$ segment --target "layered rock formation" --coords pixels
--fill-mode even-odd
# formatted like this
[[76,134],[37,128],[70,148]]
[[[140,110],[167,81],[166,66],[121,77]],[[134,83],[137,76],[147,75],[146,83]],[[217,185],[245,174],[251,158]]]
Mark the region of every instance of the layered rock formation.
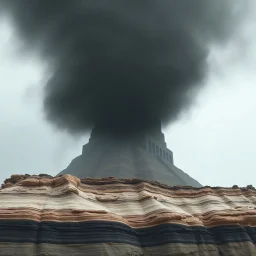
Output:
[[25,175],[14,175],[4,183],[0,192],[0,255],[10,256],[15,255],[25,256],[40,255],[52,255],[56,256],[65,255],[157,255],[255,255],[256,231],[256,192],[253,187],[241,188],[219,188],[203,187],[199,188],[187,187],[171,187],[159,183],[133,179],[106,178],[102,179],[82,179],[69,175],[54,178],[48,175],[33,176]]

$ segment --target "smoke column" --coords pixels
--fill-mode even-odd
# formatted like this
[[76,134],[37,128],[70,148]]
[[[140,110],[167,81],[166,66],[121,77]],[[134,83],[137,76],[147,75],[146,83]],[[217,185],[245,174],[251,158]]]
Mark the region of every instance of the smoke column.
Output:
[[27,50],[35,49],[46,62],[52,67],[48,82],[45,86],[43,100],[45,115],[48,121],[57,127],[71,133],[84,132],[89,130],[95,125],[108,133],[125,137],[148,130],[159,120],[166,124],[177,119],[182,111],[186,111],[191,105],[207,74],[207,65],[206,60],[211,46],[215,44],[223,44],[232,39],[241,20],[247,2],[242,0],[119,0],[2,0],[0,4],[1,9],[11,18],[21,40],[25,43]]

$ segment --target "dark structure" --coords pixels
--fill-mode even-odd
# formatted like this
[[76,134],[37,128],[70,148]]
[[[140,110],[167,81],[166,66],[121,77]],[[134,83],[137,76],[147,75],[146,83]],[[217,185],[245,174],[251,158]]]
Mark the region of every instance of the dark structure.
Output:
[[185,185],[197,187],[202,185],[174,165],[174,164],[172,151],[167,148],[164,135],[161,131],[161,126],[159,123],[150,133],[138,136],[125,142],[111,139],[103,135],[101,131],[96,129],[93,130],[89,141],[83,148],[82,154],[74,159],[66,169],[58,174],[71,174],[80,178],[84,178],[89,177],[94,178],[109,177],[111,176],[119,178],[140,178],[140,179],[156,181],[172,186],[179,185]]

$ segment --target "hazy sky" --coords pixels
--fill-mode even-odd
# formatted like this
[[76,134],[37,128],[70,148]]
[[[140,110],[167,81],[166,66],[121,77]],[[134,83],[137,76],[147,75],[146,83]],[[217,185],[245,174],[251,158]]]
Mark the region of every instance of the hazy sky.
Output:
[[[177,122],[164,129],[168,146],[174,153],[175,165],[183,170],[204,185],[219,186],[231,186],[235,184],[242,186],[250,184],[256,185],[256,64],[256,20],[249,17],[243,35],[239,35],[237,41],[220,49],[214,49],[209,57],[210,71],[204,87],[190,113],[186,114]],[[22,174],[27,173],[31,174],[46,173],[55,175],[66,167],[72,159],[81,153],[82,147],[88,140],[88,136],[74,138],[55,130],[44,120],[41,108],[41,90],[43,83],[43,65],[34,57],[21,58],[13,49],[19,42],[14,38],[12,29],[7,22],[1,21],[0,26],[0,168],[0,183],[12,174]]]

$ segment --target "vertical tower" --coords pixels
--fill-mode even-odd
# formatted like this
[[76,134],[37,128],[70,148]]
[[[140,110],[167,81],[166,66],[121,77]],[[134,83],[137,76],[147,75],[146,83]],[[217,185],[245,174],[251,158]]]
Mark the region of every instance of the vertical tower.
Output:
[[197,187],[201,187],[200,183],[195,180],[174,165],[173,156],[172,151],[167,148],[164,135],[161,130],[161,125],[159,121],[150,132],[138,136],[125,142],[123,141],[114,140],[104,135],[100,129],[95,128],[92,132],[88,143],[83,146],[82,154],[73,160],[67,168],[58,174],[71,174],[80,178],[90,177],[92,178],[111,177],[109,176],[120,178],[137,178],[147,180],[154,180],[171,186],[180,185],[185,185]]

